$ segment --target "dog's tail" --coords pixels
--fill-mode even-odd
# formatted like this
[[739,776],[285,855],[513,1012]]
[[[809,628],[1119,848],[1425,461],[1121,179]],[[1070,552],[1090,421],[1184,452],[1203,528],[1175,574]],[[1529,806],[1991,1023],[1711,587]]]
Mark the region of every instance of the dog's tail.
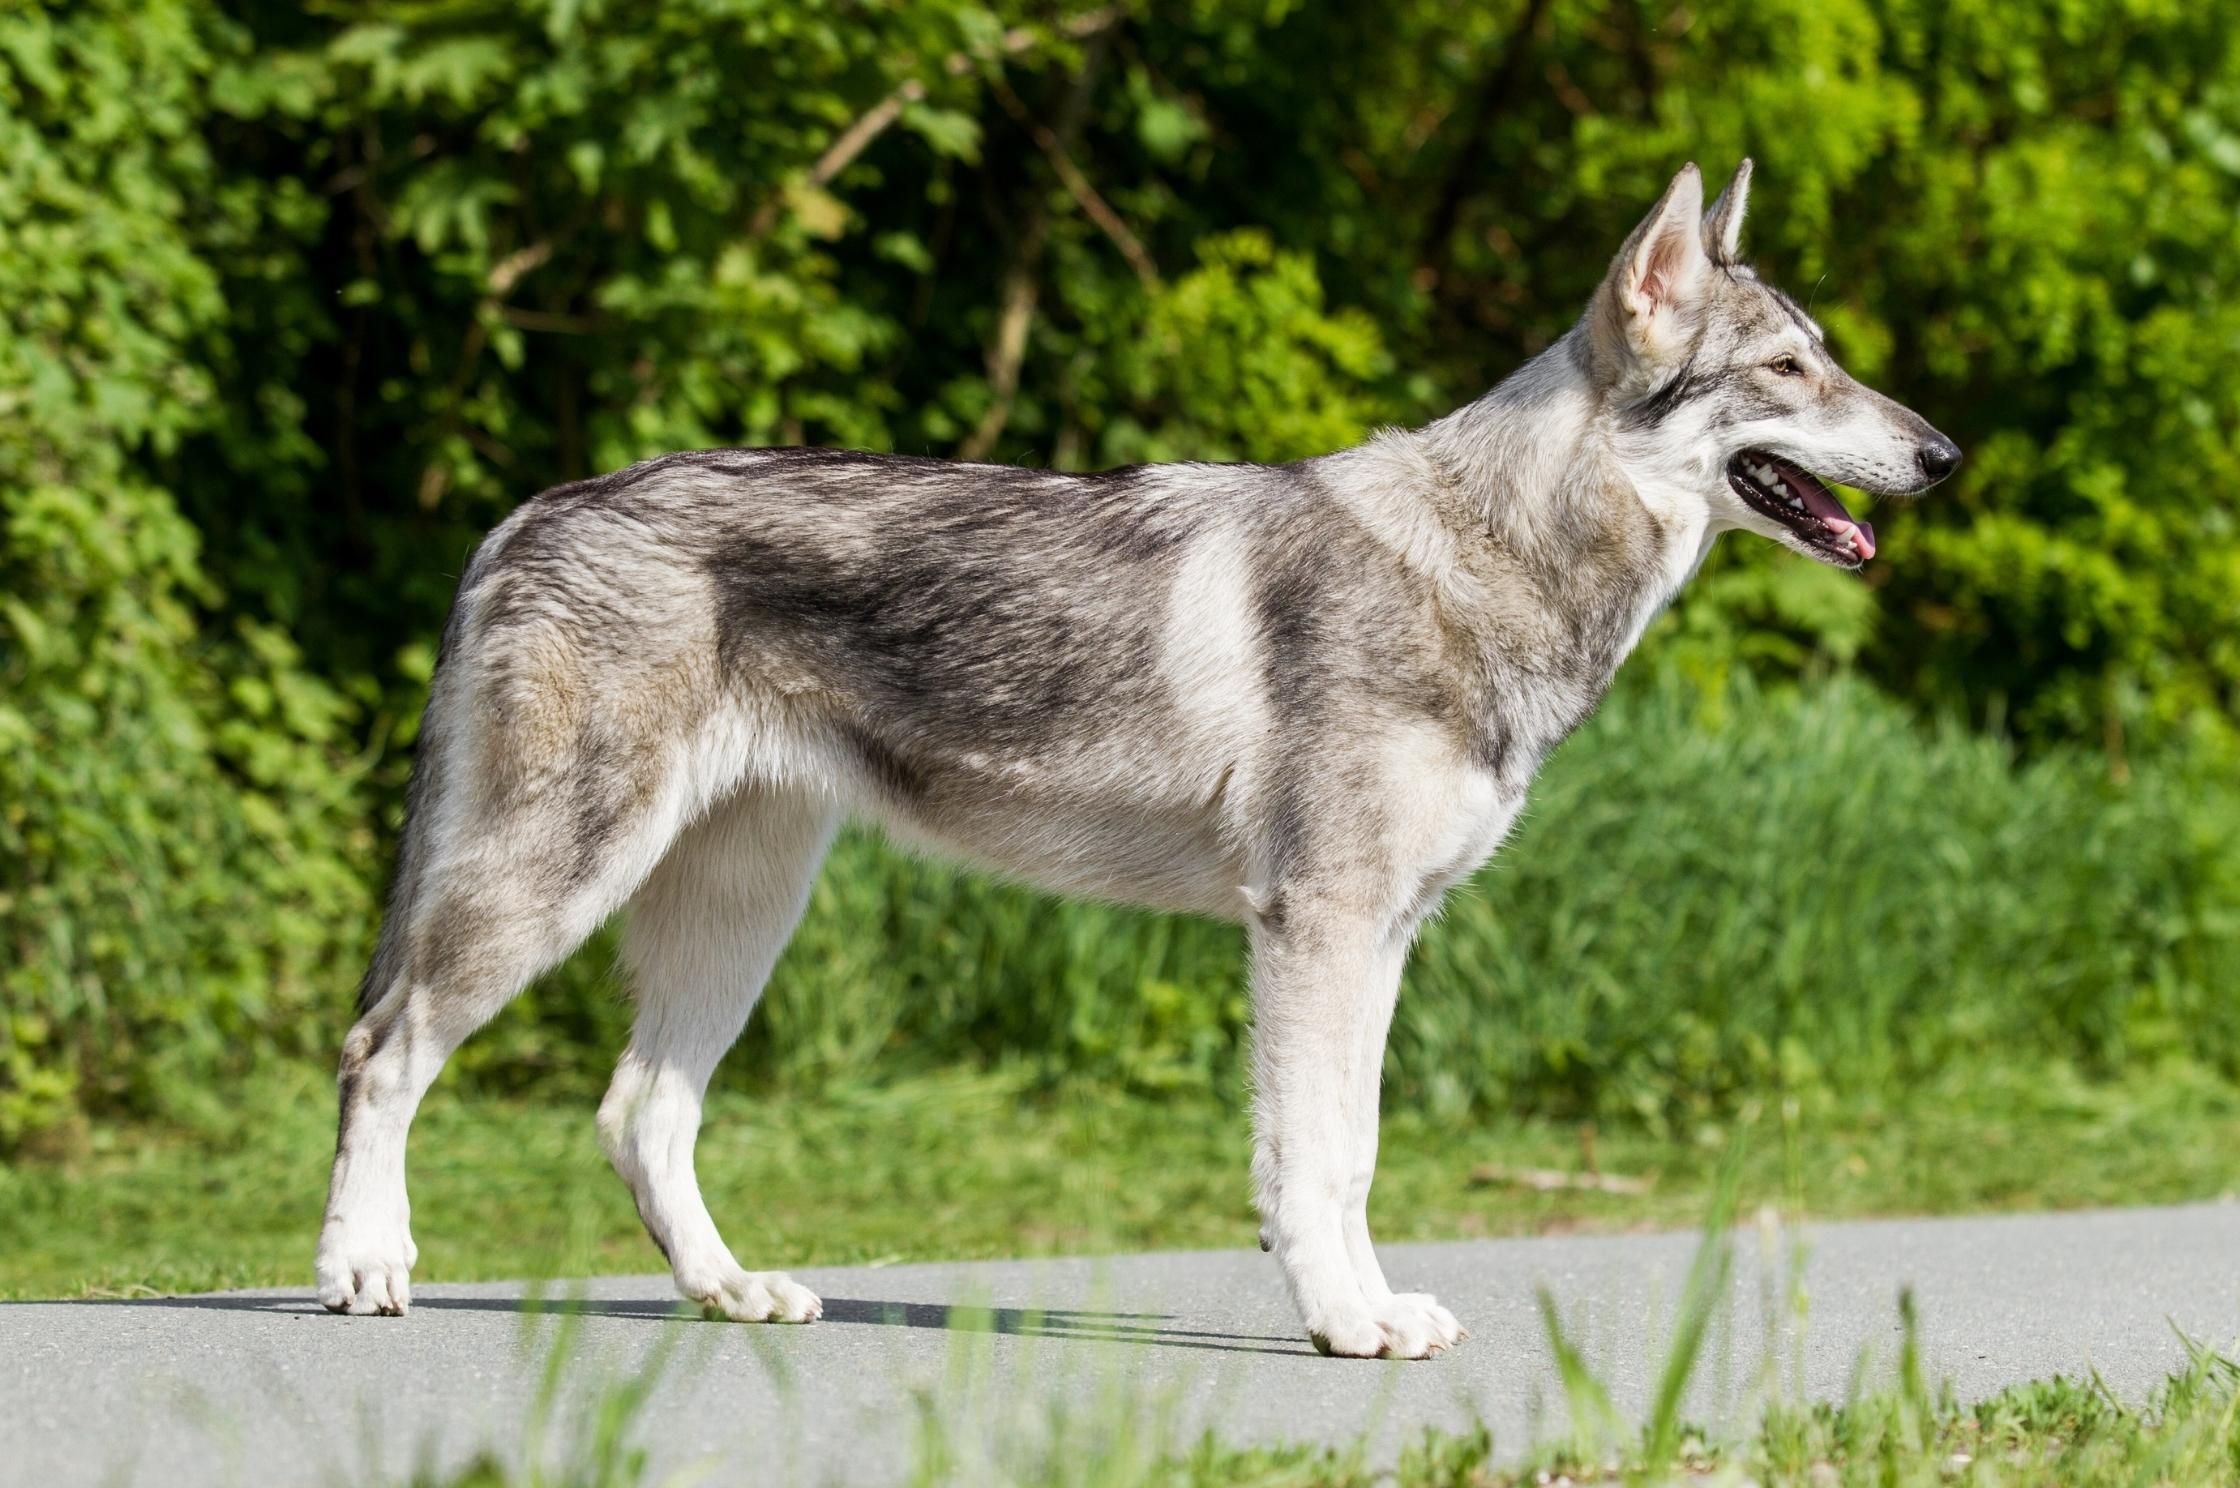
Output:
[[384,913],[371,962],[360,985],[356,1004],[360,1015],[368,1014],[385,999],[406,971],[407,949],[422,877],[428,865],[437,804],[446,786],[456,729],[451,714],[457,705],[446,682],[464,647],[470,599],[499,543],[486,539],[469,559],[441,637],[406,797],[406,812]]

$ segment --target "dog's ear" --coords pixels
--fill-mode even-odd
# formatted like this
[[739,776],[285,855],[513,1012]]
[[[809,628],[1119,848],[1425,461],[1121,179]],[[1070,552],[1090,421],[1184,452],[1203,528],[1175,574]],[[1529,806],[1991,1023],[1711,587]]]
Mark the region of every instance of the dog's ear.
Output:
[[1703,238],[1705,250],[1714,264],[1727,265],[1736,261],[1742,227],[1747,209],[1754,163],[1746,156],[1739,164],[1730,182],[1707,210],[1704,219]]
[[1692,162],[1677,174],[1661,198],[1620,249],[1598,294],[1593,317],[1596,349],[1615,370],[1626,362],[1656,364],[1687,343],[1686,327],[1710,265],[1704,245],[1701,174]]

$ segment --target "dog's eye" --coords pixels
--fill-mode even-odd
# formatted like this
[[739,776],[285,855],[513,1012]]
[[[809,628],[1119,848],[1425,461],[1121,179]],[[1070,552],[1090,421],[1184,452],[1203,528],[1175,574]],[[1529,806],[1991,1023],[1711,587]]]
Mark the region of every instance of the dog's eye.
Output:
[[1770,369],[1779,375],[1788,376],[1802,376],[1802,367],[1793,356],[1784,355],[1776,358],[1768,364]]

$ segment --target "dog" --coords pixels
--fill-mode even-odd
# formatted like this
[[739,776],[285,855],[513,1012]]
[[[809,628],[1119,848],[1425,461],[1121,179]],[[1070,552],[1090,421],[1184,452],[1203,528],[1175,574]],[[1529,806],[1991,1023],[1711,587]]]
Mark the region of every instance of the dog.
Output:
[[1420,925],[1504,840],[1541,761],[1592,711],[1635,642],[1728,529],[1752,532],[1843,570],[1872,558],[1878,542],[1821,481],[1912,496],[1958,465],[1954,442],[1839,368],[1811,317],[1737,258],[1751,174],[1746,160],[1708,213],[1691,163],[1627,239],[1577,325],[1488,394],[1432,424],[1289,465],[1175,463],[1079,474],[801,448],[675,454],[537,495],[491,532],[463,573],[432,683],[389,906],[340,1062],[340,1132],[315,1267],[321,1302],[334,1312],[404,1314],[415,1255],[403,1169],[407,1129],[422,1096],[456,1046],[620,909],[636,1009],[633,1035],[597,1116],[601,1139],[684,1297],[730,1320],[809,1322],[821,1303],[786,1275],[741,1267],[703,1204],[692,1165],[706,1082],[751,1013],[838,825],[867,818],[902,843],[1050,889],[1242,921],[1250,942],[1253,1188],[1262,1228],[1310,1339],[1327,1355],[1422,1358],[1465,1335],[1432,1296],[1394,1291],[1378,1263],[1368,1225],[1384,1046],[1406,956]]

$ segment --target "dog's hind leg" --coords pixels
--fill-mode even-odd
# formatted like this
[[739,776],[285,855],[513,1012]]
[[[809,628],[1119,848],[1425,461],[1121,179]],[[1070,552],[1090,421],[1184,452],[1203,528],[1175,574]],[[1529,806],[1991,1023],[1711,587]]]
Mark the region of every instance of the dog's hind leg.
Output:
[[406,1138],[420,1101],[458,1045],[503,1008],[530,980],[565,957],[634,892],[676,833],[685,808],[685,787],[655,749],[569,748],[555,751],[540,781],[493,784],[485,757],[468,757],[454,775],[444,768],[457,741],[429,753],[430,790],[416,790],[405,863],[365,992],[362,1015],[345,1040],[339,1075],[341,1125],[315,1267],[321,1302],[336,1312],[402,1314],[409,1304],[409,1274],[416,1259],[405,1180]]
[[625,943],[638,1011],[633,1035],[598,1114],[601,1139],[610,1159],[629,1187],[651,1238],[669,1260],[679,1292],[702,1307],[736,1320],[805,1322],[819,1316],[819,1299],[780,1273],[748,1273],[728,1249],[700,1195],[693,1160],[706,1086],[720,1058],[739,1034],[802,910],[839,815],[834,805],[805,796],[750,787],[683,833],[631,903]]

